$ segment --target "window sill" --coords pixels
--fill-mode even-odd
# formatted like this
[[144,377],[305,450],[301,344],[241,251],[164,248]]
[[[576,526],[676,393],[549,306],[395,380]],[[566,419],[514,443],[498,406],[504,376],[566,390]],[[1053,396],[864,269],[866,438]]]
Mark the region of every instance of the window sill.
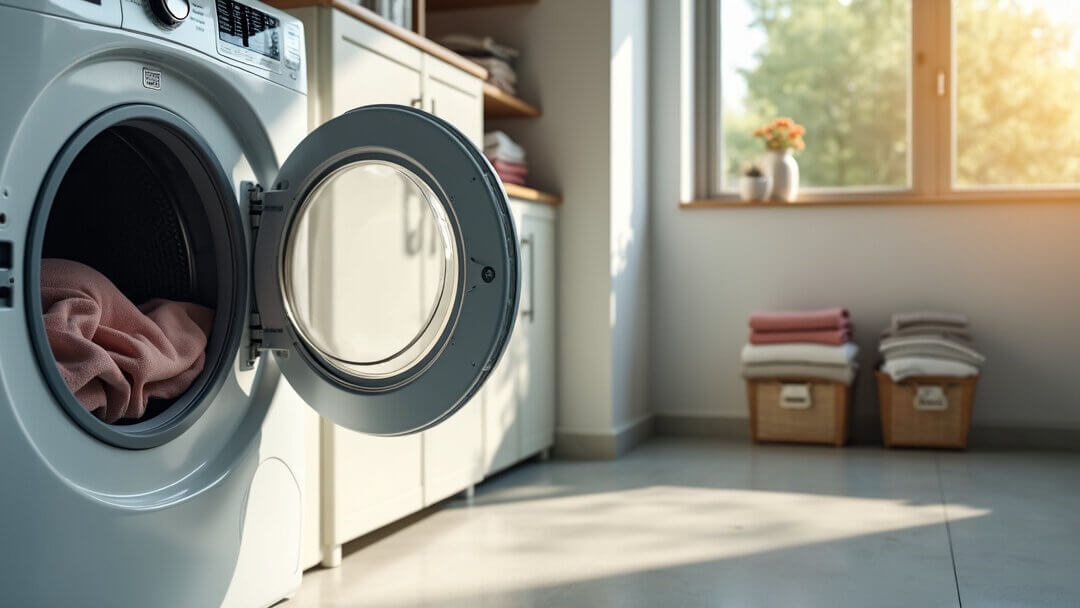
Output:
[[796,201],[791,203],[772,201],[744,201],[733,195],[679,202],[680,209],[702,209],[775,208],[878,206],[888,206],[905,205],[909,206],[1048,203],[1080,203],[1080,190],[1071,189],[1067,190],[1033,189],[1029,190],[958,191],[940,195],[924,195],[905,193],[870,192],[858,193],[836,193],[816,192],[802,193]]

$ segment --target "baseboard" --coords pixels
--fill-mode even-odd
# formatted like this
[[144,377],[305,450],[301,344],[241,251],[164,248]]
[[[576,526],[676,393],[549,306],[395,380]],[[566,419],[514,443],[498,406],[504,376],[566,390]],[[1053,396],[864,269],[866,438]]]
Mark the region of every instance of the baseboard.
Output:
[[750,440],[749,424],[746,417],[728,416],[714,416],[694,414],[655,414],[655,434],[661,436],[696,437],[711,437]]
[[[1080,428],[1043,428],[976,425],[972,427],[969,438],[969,449],[982,450],[992,449],[999,450],[1006,449],[1051,451],[1080,451]],[[749,425],[746,417],[728,416],[715,416],[696,414],[655,414],[654,419],[655,434],[659,436],[688,437],[712,437],[750,441]],[[880,445],[880,441],[871,442],[851,441],[855,445]],[[867,436],[871,434],[867,431],[858,435]]]
[[553,454],[556,458],[578,460],[613,460],[623,455],[654,434],[654,417],[650,413],[609,432],[582,432],[567,430],[556,430]]
[[972,428],[969,438],[969,449],[1028,450],[1057,451],[1080,451],[1080,428],[1035,428],[979,425]]

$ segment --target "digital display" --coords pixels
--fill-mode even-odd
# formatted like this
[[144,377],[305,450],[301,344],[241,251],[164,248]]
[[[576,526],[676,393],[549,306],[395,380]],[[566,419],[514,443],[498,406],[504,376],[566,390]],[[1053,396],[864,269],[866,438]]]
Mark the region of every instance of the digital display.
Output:
[[280,61],[280,20],[233,0],[216,0],[219,39],[227,43],[251,50],[259,54]]

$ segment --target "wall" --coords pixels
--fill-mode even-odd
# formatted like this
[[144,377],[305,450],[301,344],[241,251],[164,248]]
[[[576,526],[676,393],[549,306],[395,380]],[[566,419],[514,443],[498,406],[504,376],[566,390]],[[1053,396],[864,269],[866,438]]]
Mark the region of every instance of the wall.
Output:
[[485,130],[502,129],[528,149],[531,185],[561,194],[558,261],[559,293],[557,452],[577,456],[613,456],[629,447],[647,424],[647,215],[648,190],[647,131],[647,0],[578,1],[574,0],[545,0],[541,3],[488,9],[430,13],[428,27],[431,38],[455,31],[490,35],[522,50],[518,63],[519,95],[543,109],[541,119],[488,121]]
[[978,348],[989,357],[976,399],[975,426],[1080,429],[1080,386],[1074,379],[1080,342],[1080,238],[1080,205],[1015,203],[975,206],[901,206],[840,208],[679,210],[679,2],[652,2],[652,135],[654,143],[652,197],[651,401],[657,416],[674,417],[745,418],[745,388],[738,375],[738,353],[746,337],[745,319],[753,309],[793,309],[843,305],[853,310],[864,373],[857,384],[856,431],[863,440],[877,438],[876,398],[871,374],[878,334],[894,311],[929,309],[963,311],[971,318]]

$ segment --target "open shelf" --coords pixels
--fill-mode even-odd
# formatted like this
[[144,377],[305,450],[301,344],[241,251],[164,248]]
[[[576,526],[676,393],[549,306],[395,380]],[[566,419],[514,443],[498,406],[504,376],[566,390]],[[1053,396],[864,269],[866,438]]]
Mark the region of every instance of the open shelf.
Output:
[[437,11],[454,10],[476,8],[487,8],[505,6],[528,4],[535,4],[539,0],[426,0],[426,9],[433,11]]
[[553,205],[559,205],[563,202],[560,197],[525,186],[515,184],[503,183],[508,196],[523,200],[548,204]]
[[484,101],[484,114],[486,118],[539,118],[542,114],[540,109],[518,98],[503,91],[490,83],[484,83],[483,87]]

